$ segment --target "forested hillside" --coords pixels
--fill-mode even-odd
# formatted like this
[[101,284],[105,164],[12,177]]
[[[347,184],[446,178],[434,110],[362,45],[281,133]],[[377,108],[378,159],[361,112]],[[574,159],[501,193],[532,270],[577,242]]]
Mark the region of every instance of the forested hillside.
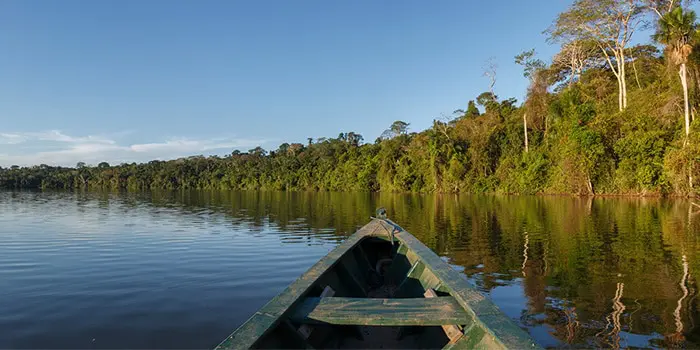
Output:
[[[462,105],[450,116],[437,118],[430,129],[414,132],[407,123],[396,121],[375,142],[367,142],[356,132],[344,132],[336,137],[304,140],[300,143],[282,144],[275,150],[266,151],[259,147],[244,153],[236,151],[224,157],[195,156],[182,159],[112,166],[106,163],[90,166],[79,164],[74,168],[46,166],[0,168],[0,188],[119,189],[138,190],[179,188],[363,191],[542,193],[660,195],[695,195],[700,184],[700,126],[693,120],[700,106],[700,41],[695,14],[683,2],[664,0],[576,0],[566,12],[560,14],[543,34],[562,49],[551,59],[539,59],[534,49],[508,58],[523,66],[523,77],[496,77],[495,66],[485,74],[493,79],[490,89]],[[528,79],[530,84],[524,103],[495,95],[494,84],[512,79]],[[645,26],[656,32],[651,38],[641,37],[640,30]]]

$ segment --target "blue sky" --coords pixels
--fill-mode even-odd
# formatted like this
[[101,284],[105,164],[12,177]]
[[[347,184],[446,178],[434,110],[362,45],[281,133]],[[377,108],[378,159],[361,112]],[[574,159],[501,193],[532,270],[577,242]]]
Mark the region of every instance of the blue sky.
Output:
[[46,164],[73,165],[79,160],[94,164],[103,160],[113,163],[165,159],[198,154],[228,154],[234,149],[248,150],[258,145],[270,150],[285,142],[306,142],[307,137],[335,137],[341,132],[359,131],[370,143],[396,119],[411,123],[411,130],[424,130],[442,113],[448,114],[488,88],[488,80],[482,76],[484,61],[493,56],[499,65],[496,92],[500,97],[522,97],[527,83],[512,56],[533,46],[547,60],[557,49],[546,44],[542,32],[570,2],[558,1],[465,1],[369,0],[339,1],[318,0],[204,1],[108,1],[57,1],[5,0],[0,2],[0,166]]

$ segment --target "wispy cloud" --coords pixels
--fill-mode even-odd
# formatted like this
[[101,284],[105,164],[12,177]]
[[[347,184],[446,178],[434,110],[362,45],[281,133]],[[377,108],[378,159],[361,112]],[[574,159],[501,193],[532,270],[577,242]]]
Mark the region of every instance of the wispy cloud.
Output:
[[92,135],[83,137],[76,137],[67,135],[58,130],[51,130],[47,131],[18,133],[6,133],[0,132],[0,144],[7,144],[11,145],[16,144],[20,144],[32,141],[43,141],[61,143],[79,144],[86,143],[97,143],[114,144],[115,141],[102,136],[96,136]]
[[85,143],[96,143],[115,144],[115,141],[99,136],[93,136],[91,135],[83,137],[76,137],[67,135],[57,130],[52,130],[50,131],[34,133],[27,133],[28,136],[33,137],[39,140],[46,141],[50,141],[70,143],[80,144]]
[[7,145],[18,144],[26,141],[26,139],[23,135],[11,133],[0,133],[0,145]]
[[72,136],[56,130],[37,132],[0,132],[0,166],[18,165],[23,166],[42,164],[72,166],[79,162],[94,164],[104,161],[112,163],[131,162],[141,162],[157,159],[161,160],[201,154],[216,154],[227,153],[235,149],[253,147],[264,144],[267,140],[257,139],[237,139],[225,138],[205,139],[173,138],[158,142],[140,143],[120,143],[112,137],[95,135],[81,136]]

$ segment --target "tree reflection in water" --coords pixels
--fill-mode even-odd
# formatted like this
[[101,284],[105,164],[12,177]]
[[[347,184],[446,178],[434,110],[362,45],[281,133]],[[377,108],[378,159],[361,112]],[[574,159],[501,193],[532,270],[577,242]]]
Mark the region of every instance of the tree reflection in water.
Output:
[[464,273],[471,282],[524,327],[544,346],[623,347],[700,347],[700,335],[694,326],[700,314],[696,298],[697,282],[691,272],[700,270],[700,216],[693,214],[688,201],[658,199],[427,195],[411,195],[356,193],[229,192],[185,192],[172,193],[126,194],[105,194],[105,200],[133,201],[137,206],[146,203],[156,211],[163,207],[197,213],[204,207],[227,217],[233,226],[265,227],[273,225],[282,236],[288,229],[339,242],[365,223],[378,207],[386,207],[389,216]]

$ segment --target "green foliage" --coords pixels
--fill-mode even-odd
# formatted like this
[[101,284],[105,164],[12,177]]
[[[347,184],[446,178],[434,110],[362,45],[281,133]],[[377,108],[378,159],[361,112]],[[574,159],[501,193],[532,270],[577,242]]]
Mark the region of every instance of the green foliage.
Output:
[[[674,194],[691,195],[697,194],[696,186],[700,178],[700,142],[699,127],[697,121],[692,124],[690,136],[687,141],[681,139],[677,139],[672,142],[666,151],[664,159],[664,170]],[[694,185],[692,188],[691,183]]]
[[464,114],[465,117],[476,117],[480,115],[480,113],[474,101],[475,100],[469,100],[467,108]]
[[636,117],[625,125],[622,131],[623,136],[614,144],[615,152],[620,159],[616,172],[617,187],[624,190],[639,193],[645,193],[651,191],[658,191],[665,188],[666,182],[663,172],[664,155],[672,136],[669,132],[658,127],[653,118],[646,115]]
[[658,22],[656,32],[653,36],[653,39],[667,47],[667,53],[673,64],[678,64],[685,63],[692,50],[692,46],[697,36],[697,30],[696,15],[694,11],[690,10],[684,11],[682,7],[678,6],[661,17]]
[[498,97],[492,93],[490,92],[485,92],[476,97],[476,102],[477,104],[485,108],[487,112],[491,111],[497,108],[498,104]]
[[523,52],[515,56],[515,63],[523,66],[523,74],[525,78],[533,79],[537,71],[545,68],[546,67],[545,63],[541,60],[535,58],[535,49],[531,49]]
[[385,130],[381,137],[381,138],[385,139],[389,139],[397,136],[402,135],[407,133],[408,127],[411,124],[398,120],[393,123],[392,124],[389,129]]

